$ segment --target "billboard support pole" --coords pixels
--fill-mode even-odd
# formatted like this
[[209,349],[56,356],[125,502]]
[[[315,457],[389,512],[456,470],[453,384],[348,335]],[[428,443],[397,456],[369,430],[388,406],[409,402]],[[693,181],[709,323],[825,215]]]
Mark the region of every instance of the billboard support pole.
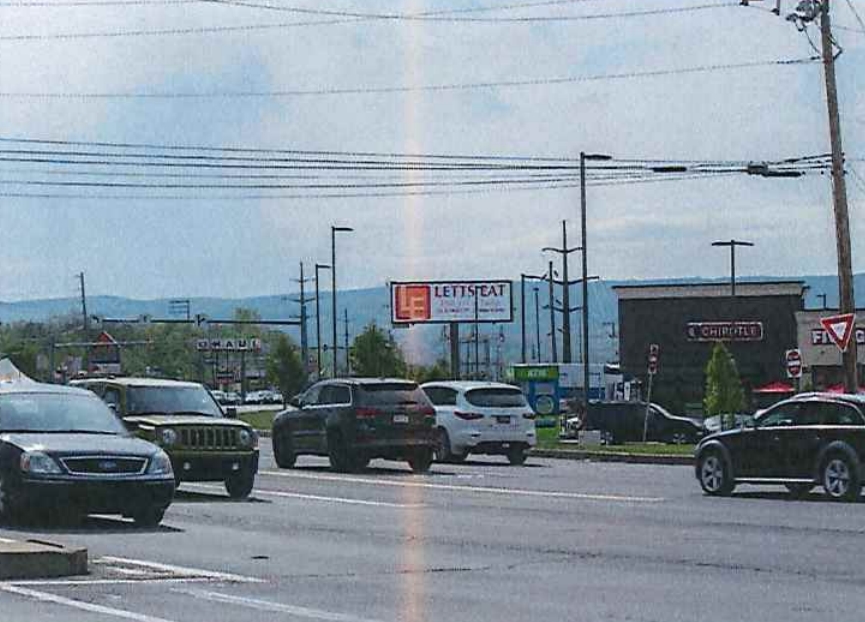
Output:
[[450,354],[451,374],[452,378],[458,380],[461,378],[459,336],[459,323],[455,322],[451,322],[449,325],[450,331]]
[[475,292],[474,299],[474,345],[475,367],[475,379],[478,379],[480,375],[480,370],[479,347],[480,343],[479,338],[479,301],[478,294]]

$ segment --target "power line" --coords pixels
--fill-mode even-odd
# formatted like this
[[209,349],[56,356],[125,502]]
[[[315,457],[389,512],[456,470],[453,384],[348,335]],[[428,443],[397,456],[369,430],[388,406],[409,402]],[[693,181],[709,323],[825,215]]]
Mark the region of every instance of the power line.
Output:
[[112,99],[234,99],[330,96],[459,91],[496,88],[534,87],[600,81],[613,81],[726,71],[776,66],[790,66],[814,63],[820,60],[819,55],[794,59],[789,59],[710,64],[689,67],[565,77],[535,78],[519,80],[392,87],[358,87],[297,90],[214,92],[111,93],[82,92],[78,93],[44,92],[0,92],[0,98],[47,99],[93,99],[97,100]]
[[853,13],[862,30],[860,31],[865,34],[865,23],[851,0],[846,0],[849,7]]
[[154,5],[179,5],[198,4],[202,0],[71,0],[67,1],[59,0],[49,1],[51,2],[41,1],[0,2],[0,9],[9,8],[47,8],[84,7]]

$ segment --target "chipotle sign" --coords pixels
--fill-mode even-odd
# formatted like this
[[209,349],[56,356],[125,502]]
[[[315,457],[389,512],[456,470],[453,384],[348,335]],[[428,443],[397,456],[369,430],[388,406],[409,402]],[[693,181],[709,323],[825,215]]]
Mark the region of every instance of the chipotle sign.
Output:
[[764,337],[763,323],[758,321],[728,321],[724,322],[689,322],[686,329],[688,341],[705,342],[721,341],[736,342],[751,342],[762,341]]

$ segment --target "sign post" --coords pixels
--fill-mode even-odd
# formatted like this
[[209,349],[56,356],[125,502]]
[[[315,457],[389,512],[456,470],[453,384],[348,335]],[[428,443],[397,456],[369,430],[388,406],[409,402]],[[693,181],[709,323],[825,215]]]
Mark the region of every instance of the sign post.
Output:
[[788,378],[795,379],[797,391],[801,389],[801,380],[803,369],[801,353],[799,349],[793,349],[785,351],[785,365]]
[[650,344],[649,349],[647,370],[648,372],[648,379],[647,398],[646,409],[644,419],[643,442],[647,442],[648,426],[648,422],[649,418],[653,384],[653,379],[658,370],[659,358],[659,344]]

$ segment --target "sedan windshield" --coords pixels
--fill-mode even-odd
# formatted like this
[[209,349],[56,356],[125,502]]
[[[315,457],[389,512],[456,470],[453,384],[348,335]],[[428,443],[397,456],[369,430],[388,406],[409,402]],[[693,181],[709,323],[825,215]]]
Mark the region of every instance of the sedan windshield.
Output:
[[194,386],[186,386],[168,387],[131,387],[128,392],[127,414],[131,415],[154,414],[197,414],[215,417],[222,417],[223,413],[208,391],[204,387]]
[[113,434],[125,434],[126,430],[122,423],[101,400],[94,396],[73,394],[31,393],[17,393],[0,396],[0,432],[67,432]]

